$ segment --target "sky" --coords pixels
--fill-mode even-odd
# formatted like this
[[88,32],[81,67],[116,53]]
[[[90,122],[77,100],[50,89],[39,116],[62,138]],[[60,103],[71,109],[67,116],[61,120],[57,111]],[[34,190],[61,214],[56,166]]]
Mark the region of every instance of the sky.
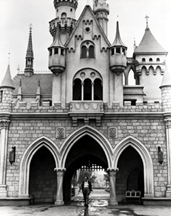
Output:
[[[25,65],[25,59],[28,42],[29,30],[29,25],[32,24],[33,28],[32,33],[33,39],[34,61],[34,68],[35,72],[48,71],[48,52],[47,48],[52,44],[52,38],[49,32],[49,21],[55,18],[55,9],[53,4],[53,0],[0,0],[0,82],[1,82],[7,69],[8,62],[10,66],[12,77],[13,77],[18,73],[17,69],[19,65],[20,71],[24,71]],[[117,19],[119,22],[121,38],[124,43],[128,48],[127,56],[132,58],[134,38],[138,46],[144,34],[146,26],[146,21],[145,16],[148,15],[149,17],[148,21],[150,29],[152,33],[158,41],[169,53],[166,60],[171,73],[171,0],[107,0],[110,10],[108,28],[108,38],[111,43],[114,41],[116,29],[116,23]],[[86,4],[90,4],[91,7],[94,0],[78,0],[78,7],[76,13],[76,18],[77,20]]]

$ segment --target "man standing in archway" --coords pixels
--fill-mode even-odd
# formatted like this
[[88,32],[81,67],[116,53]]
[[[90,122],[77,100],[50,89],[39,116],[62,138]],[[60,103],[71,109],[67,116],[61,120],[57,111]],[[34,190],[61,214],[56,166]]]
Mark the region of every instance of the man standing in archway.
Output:
[[88,178],[89,177],[85,177],[85,180],[83,181],[81,186],[83,194],[84,199],[85,207],[88,207],[88,197],[92,190],[92,185]]

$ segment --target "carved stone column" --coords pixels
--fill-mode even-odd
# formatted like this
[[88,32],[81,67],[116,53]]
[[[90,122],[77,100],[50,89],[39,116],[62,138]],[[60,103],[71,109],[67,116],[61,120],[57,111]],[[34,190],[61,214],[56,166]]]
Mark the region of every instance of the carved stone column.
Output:
[[118,205],[118,203],[116,197],[116,173],[118,170],[118,168],[109,168],[108,171],[109,171],[110,181],[110,196],[109,205],[113,205],[112,206]]
[[167,118],[169,119],[165,119],[166,127],[166,135],[167,151],[167,156],[168,172],[168,183],[166,193],[166,197],[171,197],[171,118]]
[[58,205],[64,205],[63,196],[63,178],[65,170],[65,168],[55,168],[55,170],[57,174],[57,188],[56,199],[55,204]]
[[6,176],[6,172],[7,160],[7,145],[8,135],[8,131],[10,120],[6,119],[0,119],[0,133],[1,131],[0,138],[0,197],[6,197],[7,195]]

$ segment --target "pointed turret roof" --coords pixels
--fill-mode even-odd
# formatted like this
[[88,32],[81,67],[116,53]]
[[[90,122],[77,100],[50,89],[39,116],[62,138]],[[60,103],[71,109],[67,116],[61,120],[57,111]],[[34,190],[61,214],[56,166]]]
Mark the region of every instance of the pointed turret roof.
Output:
[[11,79],[10,65],[8,65],[6,73],[2,82],[0,88],[10,88],[15,89],[12,78]]
[[116,34],[115,39],[112,45],[111,46],[111,47],[116,46],[121,46],[127,48],[123,42],[122,42],[119,29],[119,23],[117,20],[116,29]]
[[165,67],[165,71],[162,81],[160,88],[162,87],[171,86],[171,72],[170,74],[167,64]]
[[26,58],[34,58],[33,48],[32,41],[32,25],[30,25],[30,29],[29,36],[28,45],[26,54]]
[[168,52],[161,46],[153,35],[147,25],[147,29],[146,27],[144,35],[140,43],[137,47],[134,52],[136,54],[155,54],[153,53],[158,54],[156,53],[161,54],[167,54]]

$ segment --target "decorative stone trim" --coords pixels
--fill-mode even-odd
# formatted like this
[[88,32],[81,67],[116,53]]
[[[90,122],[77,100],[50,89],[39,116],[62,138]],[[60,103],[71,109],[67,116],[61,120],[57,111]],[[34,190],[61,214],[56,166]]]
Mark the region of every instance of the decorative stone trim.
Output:
[[2,119],[0,121],[0,128],[3,129],[8,129],[9,128],[10,120]]
[[112,139],[117,138],[117,128],[115,127],[109,127],[108,130],[108,137]]
[[171,129],[171,119],[166,119],[164,120],[166,125],[166,129]]
[[56,139],[65,139],[65,128],[63,127],[57,127],[56,130]]

